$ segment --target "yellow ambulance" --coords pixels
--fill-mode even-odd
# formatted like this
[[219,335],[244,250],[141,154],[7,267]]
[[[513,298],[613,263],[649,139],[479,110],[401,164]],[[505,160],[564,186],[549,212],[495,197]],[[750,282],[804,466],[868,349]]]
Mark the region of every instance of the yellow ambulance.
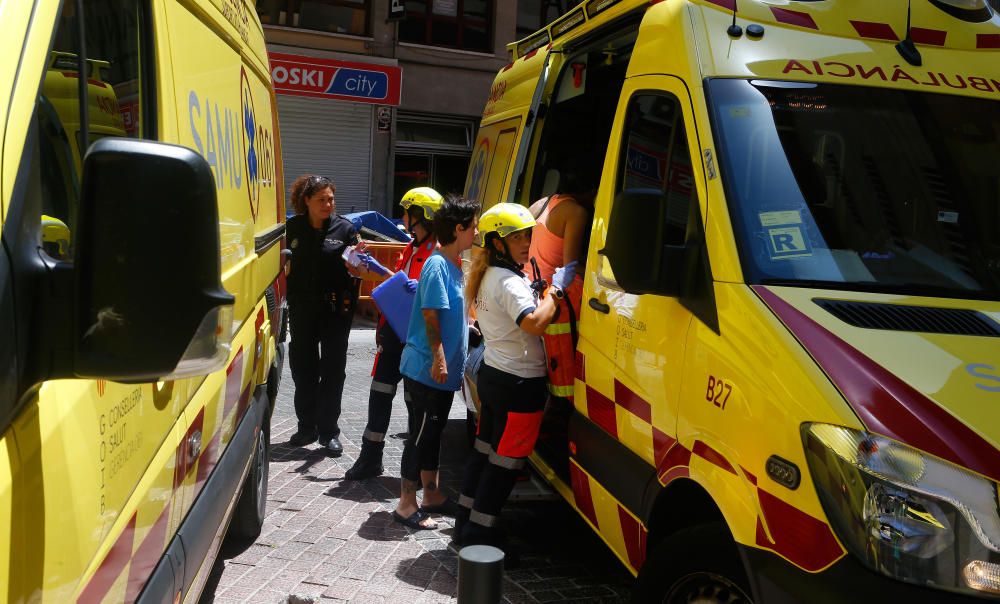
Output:
[[226,533],[243,542],[259,534],[266,506],[270,418],[283,361],[280,329],[284,288],[279,268],[284,226],[284,201],[275,104],[262,31],[252,2],[239,0],[0,0],[0,369],[0,602],[197,602]]
[[954,602],[1000,598],[1000,18],[996,0],[588,0],[544,29],[509,46],[511,60],[497,76],[486,105],[465,190],[487,206],[502,200],[525,204],[563,190],[567,174],[585,175],[597,196],[586,264],[572,408],[550,408],[532,462],[635,575],[637,602]]

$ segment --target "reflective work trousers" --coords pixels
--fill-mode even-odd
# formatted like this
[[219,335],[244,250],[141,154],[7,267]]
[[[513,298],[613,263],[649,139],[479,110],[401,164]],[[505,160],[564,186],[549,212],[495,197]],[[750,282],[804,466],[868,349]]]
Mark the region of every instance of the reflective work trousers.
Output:
[[501,510],[538,438],[547,394],[546,377],[524,378],[496,369],[484,364],[478,375],[477,388],[482,405],[474,448],[466,464],[459,503],[463,509],[459,524],[463,525],[460,538],[464,546],[479,543],[494,544],[497,538],[496,529]]
[[399,368],[403,346],[393,329],[384,321],[378,329],[378,338],[381,348],[376,360],[369,396],[368,417],[363,439],[374,442],[384,442],[390,422],[392,403],[397,390],[398,384],[402,377]]

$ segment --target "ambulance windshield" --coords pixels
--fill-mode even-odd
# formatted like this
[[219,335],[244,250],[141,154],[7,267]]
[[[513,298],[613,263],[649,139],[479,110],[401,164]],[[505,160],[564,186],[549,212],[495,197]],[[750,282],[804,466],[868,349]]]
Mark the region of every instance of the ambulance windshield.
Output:
[[948,297],[1000,299],[1000,102],[972,98],[874,88],[784,82],[717,79],[708,83],[722,172],[747,279],[752,282]]

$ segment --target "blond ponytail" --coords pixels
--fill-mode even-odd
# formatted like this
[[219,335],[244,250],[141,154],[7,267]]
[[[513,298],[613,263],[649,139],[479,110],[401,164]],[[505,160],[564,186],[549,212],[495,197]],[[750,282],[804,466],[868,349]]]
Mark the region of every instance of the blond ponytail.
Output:
[[465,294],[467,309],[471,315],[475,306],[475,301],[477,296],[485,273],[489,266],[489,254],[485,248],[474,247],[471,251],[472,258],[466,281],[466,289]]

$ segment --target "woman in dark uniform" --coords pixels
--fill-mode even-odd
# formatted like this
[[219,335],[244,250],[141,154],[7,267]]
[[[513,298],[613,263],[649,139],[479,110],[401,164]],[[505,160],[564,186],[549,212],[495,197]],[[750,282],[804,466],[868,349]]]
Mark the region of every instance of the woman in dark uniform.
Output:
[[304,446],[316,441],[333,455],[341,455],[339,419],[345,373],[347,345],[360,282],[348,272],[342,257],[345,247],[361,242],[351,222],[335,213],[334,182],[322,176],[305,175],[298,178],[291,187],[291,198],[296,214],[286,223],[286,239],[291,255],[287,297],[290,314],[290,365],[295,388],[294,404],[299,428],[289,441],[292,446]]

